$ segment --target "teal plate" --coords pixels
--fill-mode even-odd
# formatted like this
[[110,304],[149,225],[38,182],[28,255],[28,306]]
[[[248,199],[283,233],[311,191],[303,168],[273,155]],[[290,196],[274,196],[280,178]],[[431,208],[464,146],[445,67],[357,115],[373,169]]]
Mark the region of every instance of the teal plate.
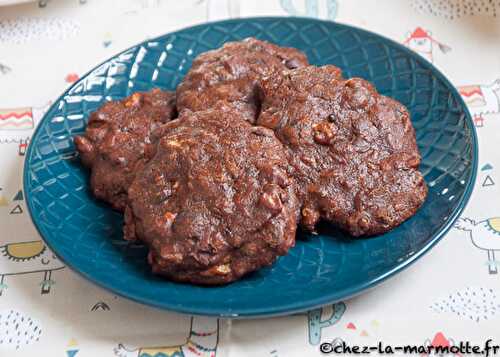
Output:
[[[420,257],[442,238],[463,209],[471,193],[477,170],[477,141],[470,115],[456,90],[435,67],[403,46],[373,33],[340,24],[305,18],[249,18],[210,23],[188,28],[146,41],[119,54],[92,70],[55,101],[39,125],[30,143],[25,162],[24,183],[27,204],[34,223],[47,244],[67,265],[87,278],[115,293],[143,303],[175,311],[196,314],[238,317],[290,314],[347,298],[375,285],[405,268]],[[122,217],[92,197],[88,189],[88,173],[80,164],[71,138],[84,131],[89,114],[104,102],[156,87],[173,90],[189,69],[192,61],[199,53],[219,47],[227,41],[239,40],[251,36],[299,49],[306,53],[311,63],[318,65],[331,64],[339,66],[347,77],[359,76],[373,82],[381,93],[399,100],[409,108],[423,159],[421,169],[430,190],[426,202],[416,215],[389,233],[369,239],[350,240],[328,225],[323,225],[317,237],[300,236],[295,248],[272,267],[261,270],[227,286],[210,288],[173,283],[151,275],[144,247],[126,243],[122,238]]]

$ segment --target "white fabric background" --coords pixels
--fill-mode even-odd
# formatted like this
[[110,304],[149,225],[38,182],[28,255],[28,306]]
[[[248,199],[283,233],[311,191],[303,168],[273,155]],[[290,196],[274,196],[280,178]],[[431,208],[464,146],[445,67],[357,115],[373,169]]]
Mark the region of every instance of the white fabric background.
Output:
[[[487,1],[448,1],[478,7],[474,13],[449,18],[450,10],[438,11],[441,1],[365,0],[269,0],[262,1],[190,0],[90,0],[81,5],[78,0],[52,1],[43,9],[35,3],[0,8],[0,113],[31,111],[35,122],[40,119],[43,109],[68,86],[68,82],[114,54],[145,39],[193,24],[227,17],[294,14],[316,16],[362,27],[380,33],[397,41],[423,47],[431,45],[433,62],[457,87],[479,85],[484,95],[471,95],[467,100],[479,100],[480,106],[470,108],[478,118],[479,154],[480,169],[473,196],[463,216],[478,221],[500,216],[499,185],[500,94],[487,87],[500,78],[500,21],[493,13],[499,4]],[[454,229],[429,253],[405,271],[371,291],[345,302],[346,311],[338,322],[321,330],[321,341],[329,341],[338,337],[352,344],[374,344],[380,340],[388,344],[422,344],[441,333],[451,341],[468,340],[478,343],[493,337],[500,345],[500,274],[490,274],[487,262],[487,251],[474,246],[471,238],[493,242],[500,261],[500,235],[492,230],[486,233],[478,229],[468,232]],[[0,356],[140,356],[142,347],[183,345],[190,332],[190,317],[153,309],[117,297],[93,285],[68,269],[53,271],[49,294],[41,294],[43,273],[4,276],[7,287],[0,297]],[[280,318],[239,321],[220,321],[219,340],[216,356],[320,356],[319,346],[309,343],[306,314]],[[0,275],[23,270],[2,255],[6,244],[40,240],[25,211],[24,200],[13,200],[20,189],[23,157],[18,154],[18,138],[0,127],[0,271]],[[34,323],[30,326],[19,327],[31,335],[35,325],[42,331],[32,339],[22,340],[19,348],[8,338],[15,332],[1,324],[12,320],[16,312]],[[471,303],[462,303],[458,294],[472,296]],[[103,301],[110,309],[91,308]],[[308,5],[317,4],[318,12],[308,10]],[[322,311],[325,319],[331,310],[327,307]],[[121,342],[129,351],[118,349]],[[338,12],[334,14],[331,10],[336,4]]]

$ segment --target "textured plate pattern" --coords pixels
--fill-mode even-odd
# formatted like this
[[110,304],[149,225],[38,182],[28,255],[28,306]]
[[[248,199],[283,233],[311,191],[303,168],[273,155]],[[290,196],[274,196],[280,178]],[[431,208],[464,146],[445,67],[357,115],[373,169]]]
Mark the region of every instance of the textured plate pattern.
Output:
[[[256,18],[212,23],[186,29],[143,43],[120,54],[94,69],[59,98],[48,112],[35,133],[27,153],[24,181],[29,210],[39,231],[51,248],[70,266],[91,280],[117,293],[148,304],[183,312],[229,316],[249,316],[292,313],[335,301],[360,292],[402,269],[421,255],[440,239],[463,208],[470,195],[476,172],[476,136],[469,115],[460,97],[451,85],[433,66],[400,45],[369,32],[329,22],[297,18]],[[134,92],[157,87],[173,90],[189,68],[193,59],[201,52],[221,46],[226,41],[243,39],[249,35],[283,45],[296,47],[306,52],[311,63],[319,65],[330,63],[341,67],[346,77],[359,76],[373,82],[382,93],[393,97],[405,104],[411,112],[423,160],[421,169],[430,188],[429,197],[417,215],[390,233],[370,239],[350,241],[327,225],[321,228],[320,237],[303,237],[294,250],[271,268],[265,269],[229,286],[214,288],[206,288],[172,283],[152,276],[145,262],[144,247],[127,244],[122,240],[120,216],[92,198],[88,191],[88,175],[76,158],[72,137],[83,132],[89,114],[105,101],[122,98]]]

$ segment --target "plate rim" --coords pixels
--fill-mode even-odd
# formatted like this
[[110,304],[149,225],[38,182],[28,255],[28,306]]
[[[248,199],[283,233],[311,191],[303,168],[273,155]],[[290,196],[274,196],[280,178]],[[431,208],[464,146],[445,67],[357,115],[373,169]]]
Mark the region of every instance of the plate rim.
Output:
[[96,285],[108,291],[133,301],[156,308],[180,313],[227,318],[255,318],[290,315],[314,309],[329,304],[349,299],[370,290],[410,266],[428,252],[441,240],[452,227],[456,220],[466,207],[472,195],[478,171],[478,153],[479,149],[477,135],[469,109],[455,87],[439,69],[423,57],[399,43],[383,35],[362,28],[339,22],[307,17],[291,16],[256,16],[227,19],[219,21],[205,22],[185,27],[142,41],[115,54],[90,69],[81,78],[66,89],[51,105],[38,124],[30,138],[30,143],[40,133],[43,121],[48,120],[48,115],[61,100],[76,86],[102,65],[131,50],[150,42],[185,31],[220,24],[238,23],[248,21],[282,21],[293,20],[306,21],[327,24],[334,24],[350,31],[359,31],[367,35],[374,36],[389,43],[409,56],[417,58],[425,68],[431,70],[435,76],[441,80],[464,108],[465,122],[471,133],[472,161],[471,159],[472,171],[465,189],[452,213],[448,218],[445,224],[433,235],[429,242],[414,254],[385,273],[361,283],[345,289],[332,292],[313,299],[298,302],[286,303],[277,306],[234,310],[230,308],[225,309],[211,308],[209,303],[203,308],[154,300],[107,285],[75,267],[65,259],[61,255],[44,236],[32,211],[32,199],[29,187],[29,163],[34,150],[32,145],[28,145],[23,166],[23,187],[25,194],[25,201],[30,218],[37,232],[44,242],[65,266]]

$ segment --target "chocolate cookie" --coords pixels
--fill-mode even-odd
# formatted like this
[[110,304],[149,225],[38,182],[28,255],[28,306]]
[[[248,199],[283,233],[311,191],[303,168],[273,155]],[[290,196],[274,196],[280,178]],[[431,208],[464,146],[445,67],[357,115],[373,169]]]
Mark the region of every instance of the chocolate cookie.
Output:
[[144,155],[145,146],[150,143],[150,137],[151,131],[160,125],[171,120],[176,114],[174,93],[157,89],[154,89],[146,93],[136,93],[120,101],[112,101],[105,104],[91,115],[84,135],[75,137],[74,142],[84,165],[91,169],[91,190],[96,197],[109,203],[117,210],[124,210],[127,196],[127,190],[135,175],[137,164],[142,165],[142,159]]
[[316,67],[310,66],[273,75],[263,81],[260,89],[263,101],[258,124],[273,129],[280,140],[287,148],[297,185],[299,199],[302,203],[300,220],[303,227],[312,231],[320,218],[330,221],[355,236],[379,234],[390,230],[414,214],[424,201],[427,193],[427,187],[418,169],[420,157],[408,111],[405,107],[396,101],[378,94],[371,84],[360,78],[342,79],[340,70],[333,66]]
[[257,81],[263,77],[278,71],[306,66],[308,62],[306,56],[298,50],[291,48],[286,48],[252,38],[241,41],[227,43],[221,48],[200,54],[194,61],[191,68],[184,79],[177,88],[177,101],[179,112],[185,109],[189,109],[193,111],[203,110],[211,107],[220,100],[229,102],[241,111],[249,122],[254,123],[260,105],[255,91]]
[[250,125],[239,112],[228,106],[196,112],[184,111],[179,118],[165,125],[154,134],[160,138],[154,155],[138,174],[129,189],[129,205],[125,212],[125,237],[129,240],[140,239],[150,247],[149,259],[153,272],[177,281],[201,284],[224,284],[238,279],[248,273],[273,263],[278,256],[285,255],[294,244],[298,212],[298,204],[294,191],[294,185],[287,173],[288,164],[283,147],[270,129]]

